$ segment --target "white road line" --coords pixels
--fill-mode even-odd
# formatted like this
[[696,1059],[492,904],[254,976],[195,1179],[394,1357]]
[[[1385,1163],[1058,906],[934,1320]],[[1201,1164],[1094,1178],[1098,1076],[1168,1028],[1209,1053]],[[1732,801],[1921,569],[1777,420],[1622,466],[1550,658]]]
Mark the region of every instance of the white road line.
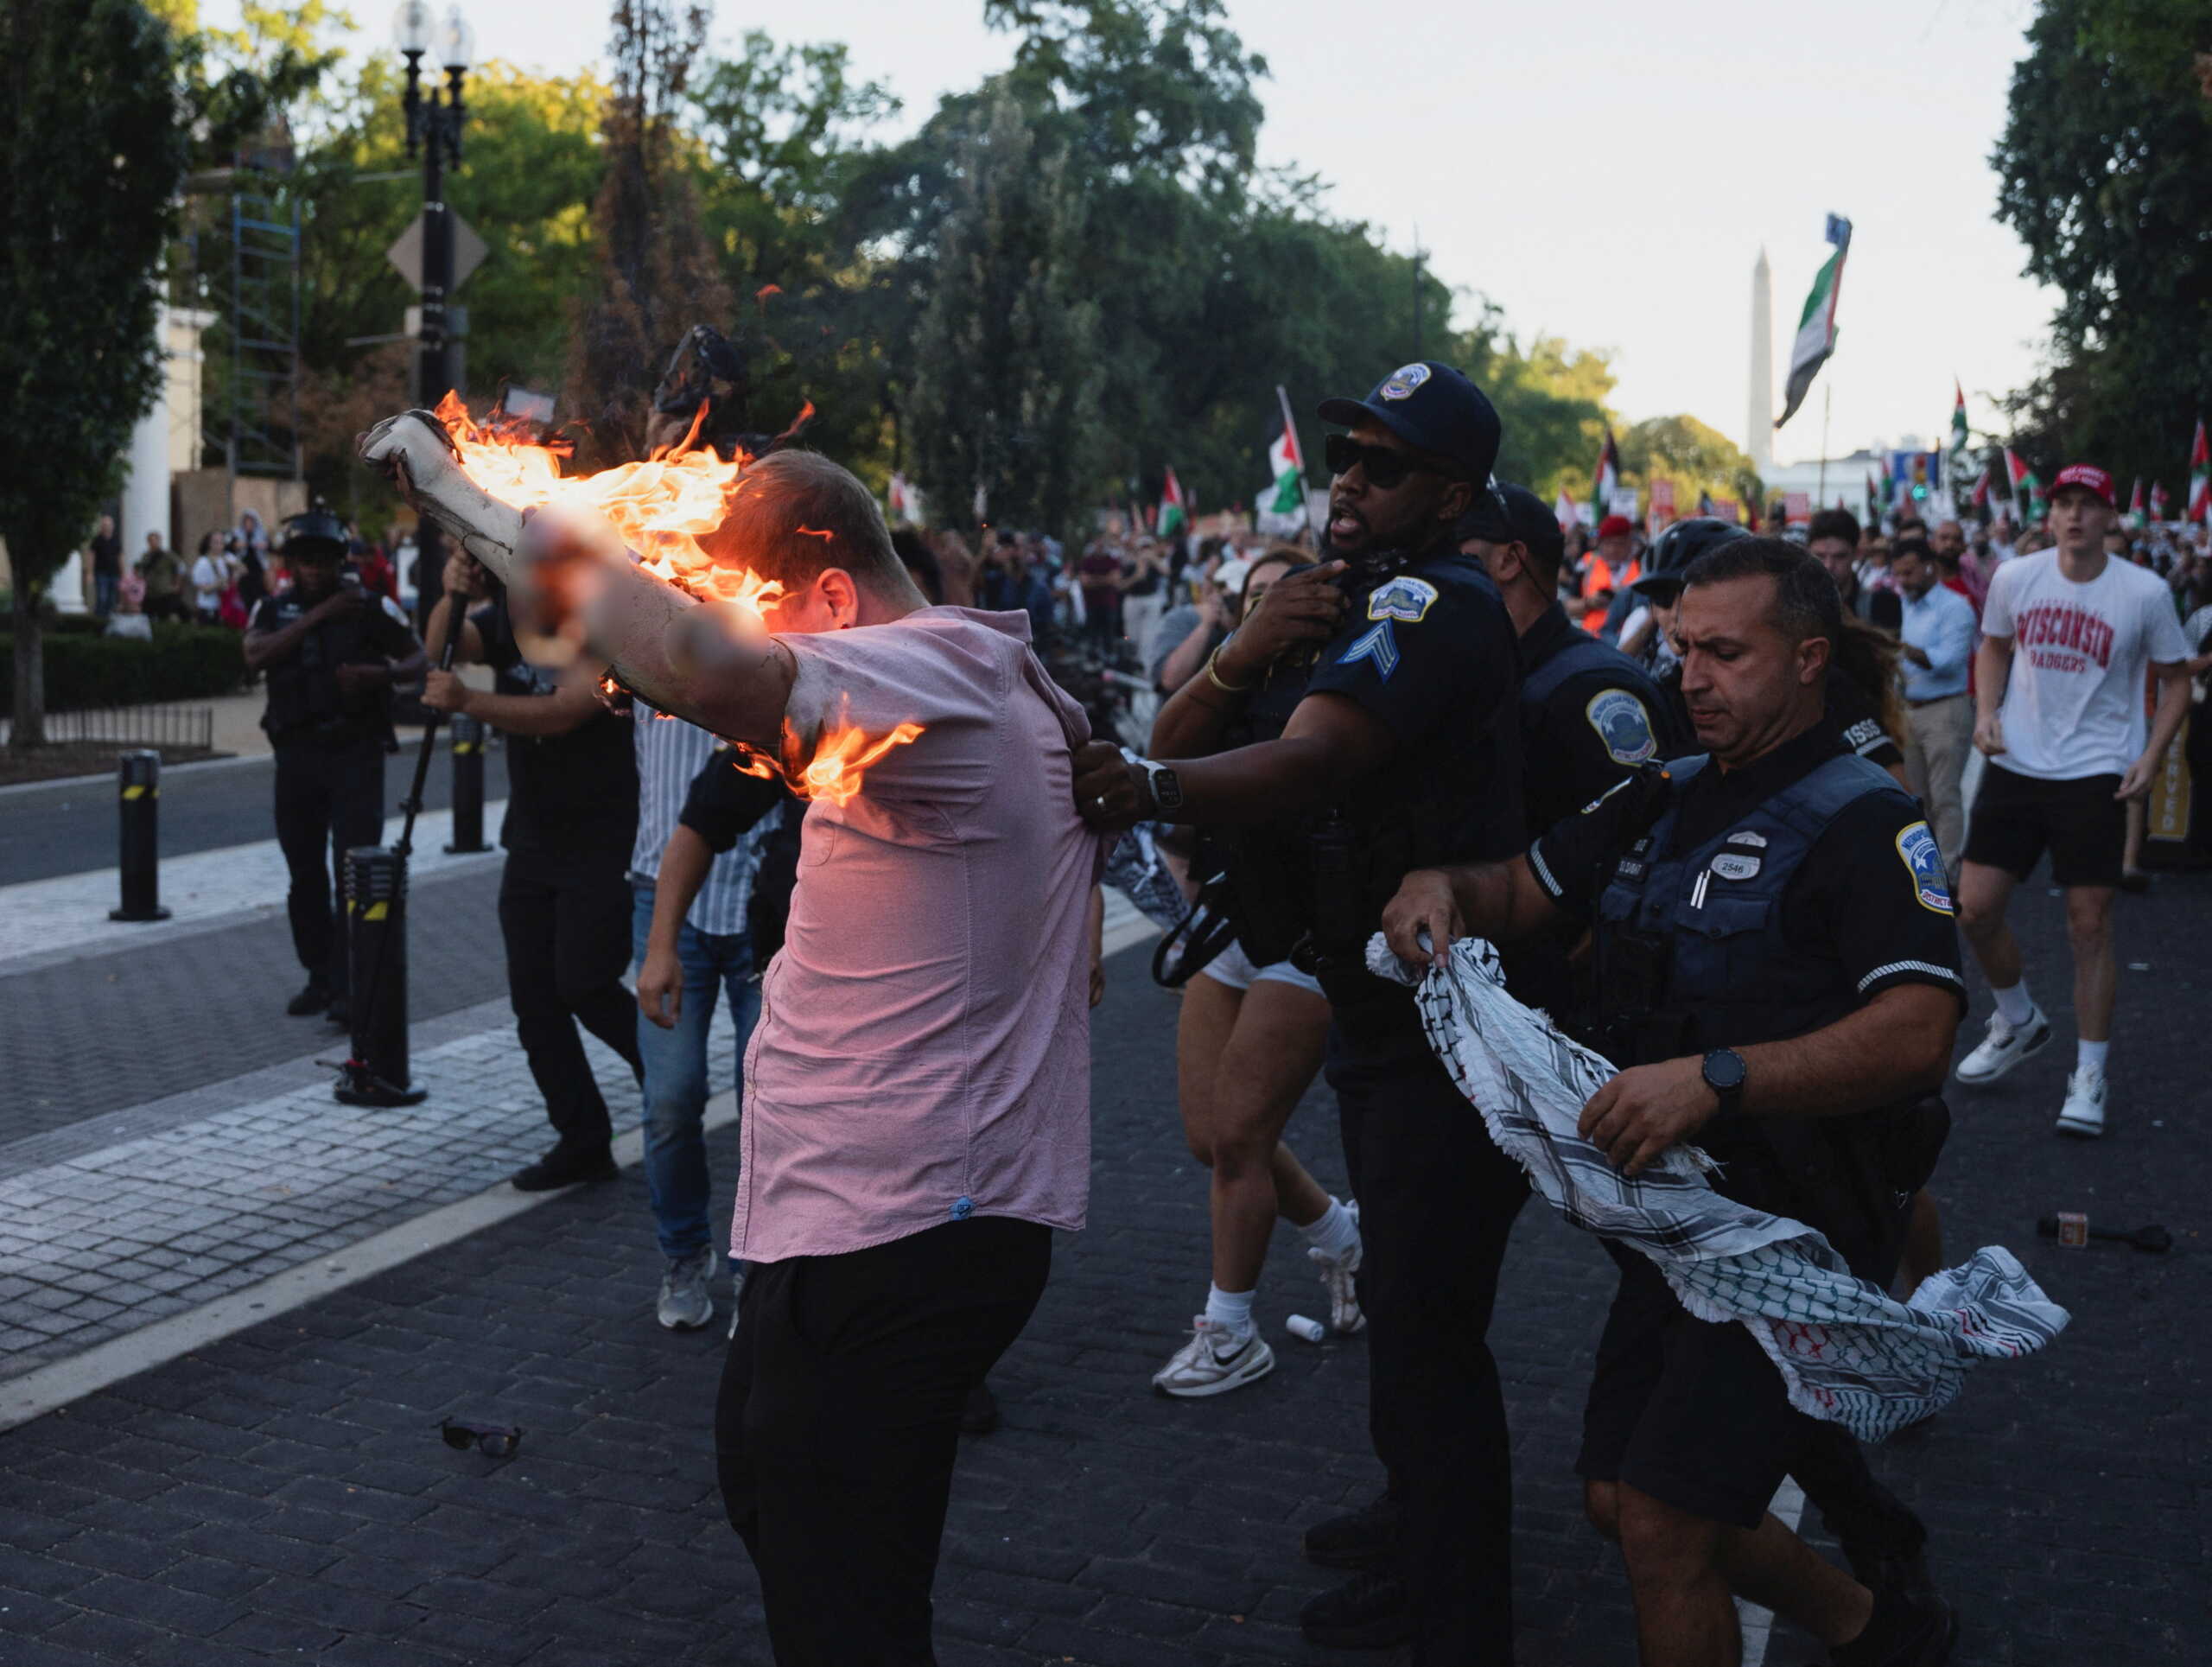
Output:
[[[282,909],[289,877],[278,842],[271,839],[165,859],[159,868],[159,900],[173,914],[167,921],[136,924],[112,922],[107,915],[119,902],[119,871],[112,867],[0,888],[0,977],[78,956],[149,945],[221,928]],[[452,837],[451,811],[424,811],[416,824],[410,881],[496,862],[500,852],[450,856],[443,849]],[[485,825],[496,833],[505,799],[485,805]],[[385,836],[397,837],[397,818],[386,816]]]

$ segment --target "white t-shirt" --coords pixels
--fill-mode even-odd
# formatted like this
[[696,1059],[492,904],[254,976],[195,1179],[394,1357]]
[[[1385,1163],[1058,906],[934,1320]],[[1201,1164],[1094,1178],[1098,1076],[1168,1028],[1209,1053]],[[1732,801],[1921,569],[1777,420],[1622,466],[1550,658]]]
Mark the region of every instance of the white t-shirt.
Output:
[[2145,703],[2147,667],[2188,658],[2168,587],[2153,574],[2126,562],[2107,559],[2099,577],[2084,584],[2066,578],[2055,550],[2005,562],[1993,578],[1982,620],[1985,636],[2012,639],[2012,665],[2001,711],[2005,751],[1993,761],[2012,773],[2050,780],[2124,773],[2148,743]]
[[198,604],[202,609],[213,609],[219,605],[225,581],[225,564],[207,554],[195,557],[189,574]]

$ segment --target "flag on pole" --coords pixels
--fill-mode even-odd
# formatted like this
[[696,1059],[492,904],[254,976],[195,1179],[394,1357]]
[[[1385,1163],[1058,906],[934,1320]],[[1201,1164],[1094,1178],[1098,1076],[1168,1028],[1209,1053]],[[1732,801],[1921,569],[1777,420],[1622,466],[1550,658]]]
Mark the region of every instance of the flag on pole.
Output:
[[2152,485],[2150,495],[2151,519],[2156,523],[2164,523],[2167,519],[2169,502],[2168,494],[2161,483],[2154,480]]
[[1163,491],[1157,517],[1157,533],[1163,539],[1179,535],[1186,530],[1188,519],[1186,501],[1172,465],[1166,469]]
[[1986,461],[1973,487],[1972,502],[1976,512],[1986,512],[1989,507],[1993,493],[1992,471]]
[[1268,481],[1254,505],[1259,516],[1304,519],[1306,512],[1304,464],[1286,393],[1279,385],[1277,391],[1281,418],[1281,430],[1268,451]]
[[1620,484],[1620,459],[1615,438],[1609,426],[1605,430],[1605,440],[1594,476],[1592,499],[1596,512],[1601,517],[1611,513],[1611,495]]
[[1946,473],[1951,484],[1955,485],[1963,474],[1968,444],[1968,428],[1962,388],[1955,375],[1955,405],[1950,425],[1950,455],[1946,465]]
[[2196,425],[2191,452],[2189,499],[2184,518],[2190,522],[2203,525],[2212,520],[2212,449],[2208,449],[2207,432],[2203,419],[2200,417]]
[[1803,310],[1793,348],[1786,386],[1785,409],[1774,424],[1777,430],[1798,410],[1820,369],[1834,352],[1836,338],[1835,312],[1841,277],[1851,235],[1850,221],[1831,214],[1827,222],[1827,239],[1836,250],[1817,274]]
[[1576,524],[1578,518],[1577,507],[1571,495],[1562,487],[1559,493],[1554,504],[1554,516],[1563,531],[1573,528]]
[[2145,506],[2144,486],[2141,477],[2135,477],[2128,506],[2126,519],[2131,527],[2139,530],[2145,525]]
[[1866,519],[1870,526],[1878,525],[1882,512],[1882,497],[1880,483],[1873,473],[1870,472],[1865,476]]

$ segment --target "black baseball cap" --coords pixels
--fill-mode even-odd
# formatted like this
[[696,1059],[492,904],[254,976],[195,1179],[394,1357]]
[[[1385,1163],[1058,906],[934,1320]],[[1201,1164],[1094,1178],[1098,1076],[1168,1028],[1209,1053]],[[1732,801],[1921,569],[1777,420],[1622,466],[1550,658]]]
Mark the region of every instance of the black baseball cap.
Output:
[[1371,417],[1408,444],[1452,461],[1479,488],[1491,480],[1499,449],[1503,425],[1491,402],[1464,373],[1438,361],[1418,361],[1402,366],[1380,382],[1363,401],[1339,397],[1322,401],[1316,413],[1325,422],[1350,426]]
[[1526,487],[1510,483],[1497,483],[1460,518],[1454,529],[1458,543],[1474,538],[1497,544],[1522,543],[1540,565],[1555,573],[1564,561],[1564,538],[1552,509]]

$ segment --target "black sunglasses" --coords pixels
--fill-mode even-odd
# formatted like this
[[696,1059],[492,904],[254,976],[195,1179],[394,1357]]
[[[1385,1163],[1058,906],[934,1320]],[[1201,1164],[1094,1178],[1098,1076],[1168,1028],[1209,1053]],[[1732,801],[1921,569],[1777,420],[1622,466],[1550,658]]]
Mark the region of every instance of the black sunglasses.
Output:
[[492,1458],[508,1458],[517,1451],[523,1432],[520,1428],[472,1424],[448,1417],[441,1420],[440,1431],[446,1446],[464,1452],[473,1446]]
[[1340,476],[1360,465],[1369,484],[1381,491],[1390,491],[1401,485],[1410,473],[1440,473],[1406,453],[1382,447],[1361,443],[1346,434],[1327,436],[1325,443],[1325,462],[1332,476]]

